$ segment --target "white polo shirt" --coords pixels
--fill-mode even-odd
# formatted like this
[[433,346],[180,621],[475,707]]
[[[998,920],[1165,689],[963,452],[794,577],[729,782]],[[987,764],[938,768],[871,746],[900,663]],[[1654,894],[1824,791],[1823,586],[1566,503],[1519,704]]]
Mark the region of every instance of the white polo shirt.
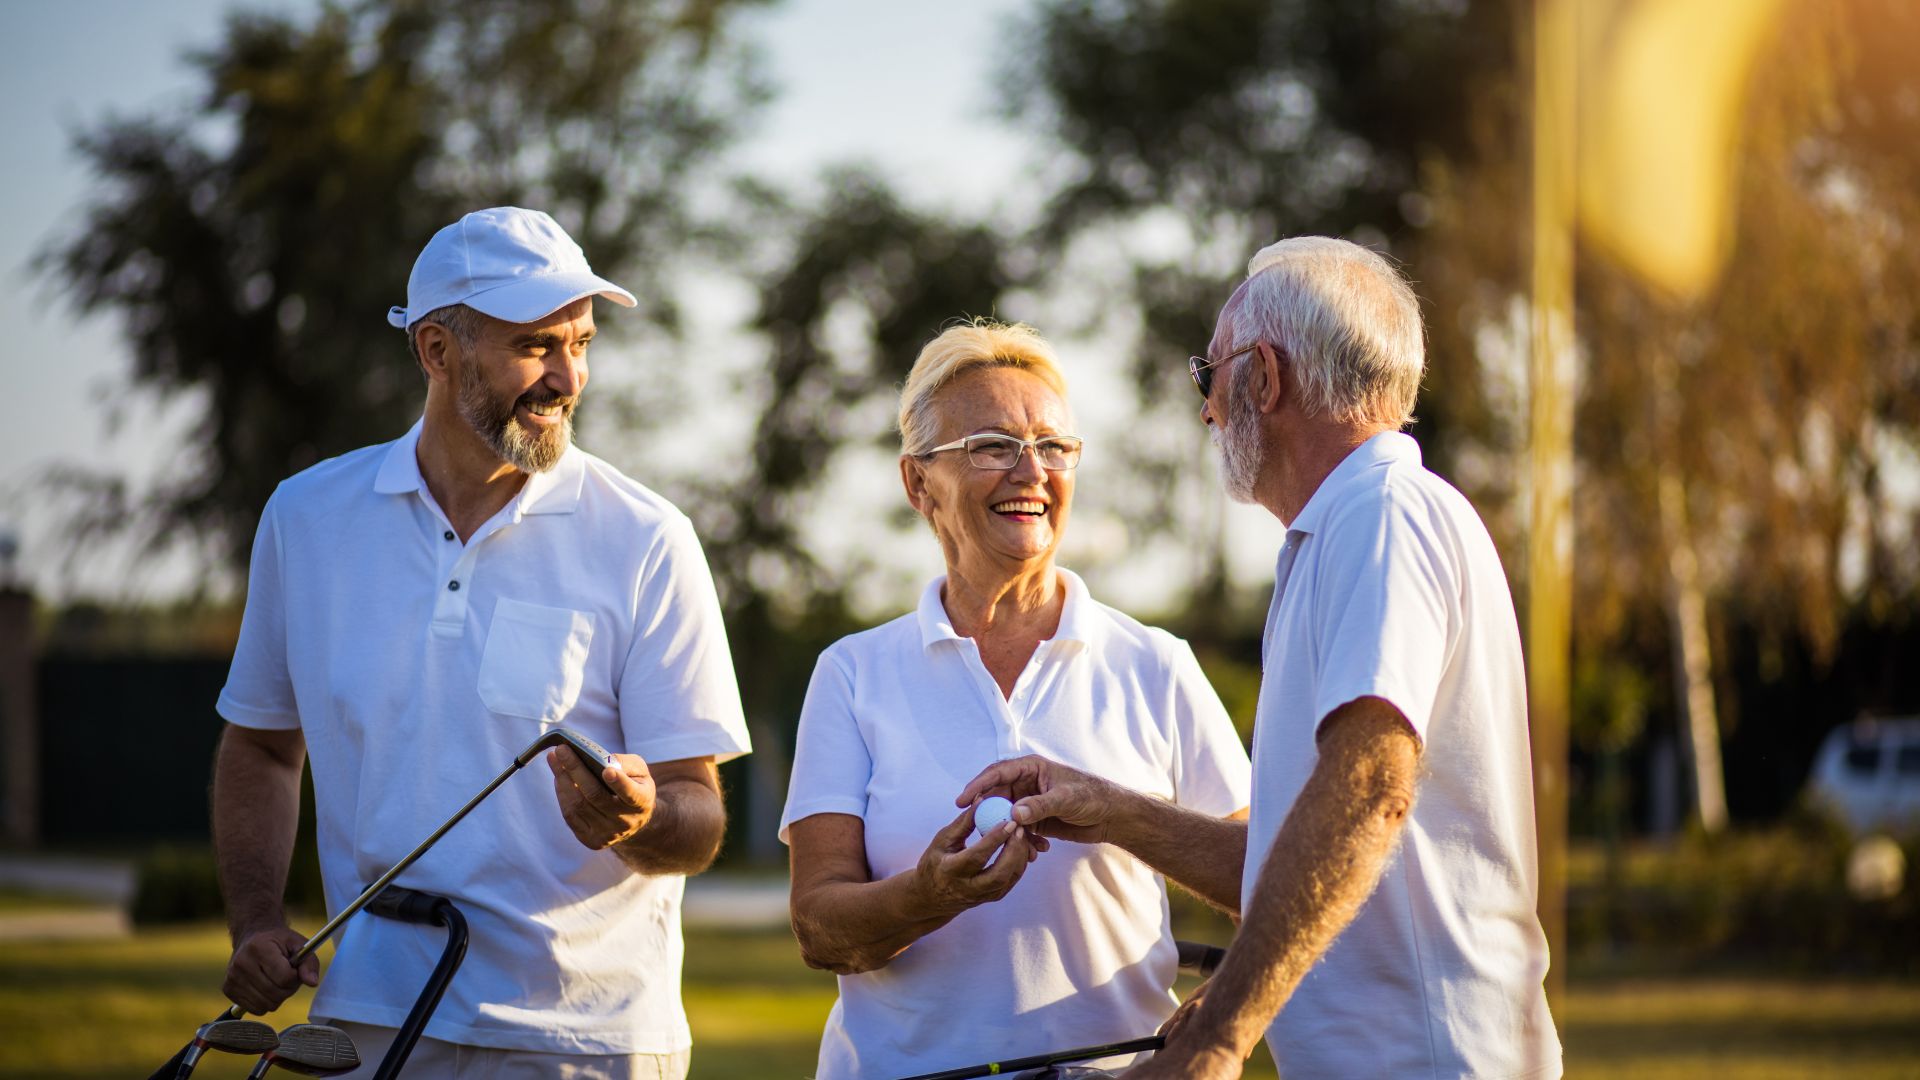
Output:
[[1479,516],[1459,492],[1422,466],[1418,443],[1401,433],[1382,433],[1359,447],[1328,475],[1290,527],[1279,557],[1264,649],[1264,670],[1254,738],[1255,785],[1243,893],[1249,905],[1260,868],[1317,759],[1316,729],[1333,710],[1363,696],[1383,697],[1403,713],[1423,743],[1416,800],[1400,845],[1374,894],[1301,984],[1268,1031],[1269,1045],[1284,1076],[1455,1077],[1556,1077],[1562,1056],[1542,987],[1549,954],[1536,914],[1537,872],[1524,668],[1513,605],[1496,550]]
[[[944,577],[929,584],[915,613],[840,640],[820,657],[802,710],[790,790],[781,828],[818,813],[840,813],[863,819],[869,867],[876,881],[915,867],[934,834],[956,817],[955,798],[970,779],[995,760],[1036,753],[1209,815],[1227,815],[1247,805],[1250,765],[1232,724],[1185,642],[1092,600],[1077,575],[1061,570],[1066,596],[1057,634],[1039,646],[1006,699],[984,666],[974,641],[957,635],[940,600]],[[821,1080],[902,1076],[992,1059],[1151,1035],[1171,1011],[1177,963],[1163,878],[1118,847],[1054,841],[1004,899],[968,910],[874,971],[843,977],[823,1036],[817,1075]]]
[[[462,545],[423,483],[416,460],[419,424],[401,439],[325,461],[281,483],[264,512],[253,551],[244,624],[218,713],[242,727],[303,730],[314,776],[319,850],[329,910],[337,910],[430,834],[549,726],[564,723],[612,749],[658,761],[743,754],[750,748],[711,578],[689,521],[666,501],[588,453],[570,448],[553,470],[529,477],[519,494]],[[436,1039],[479,1046],[582,1053],[673,1053],[692,1042],[680,1000],[682,876],[640,876],[609,851],[586,850],[565,825],[545,762],[535,762],[498,789],[397,880],[404,885],[451,897],[471,924],[471,948],[426,1031]],[[315,1015],[394,1027],[404,1019],[443,946],[444,932],[360,914],[346,925],[311,1009]]]

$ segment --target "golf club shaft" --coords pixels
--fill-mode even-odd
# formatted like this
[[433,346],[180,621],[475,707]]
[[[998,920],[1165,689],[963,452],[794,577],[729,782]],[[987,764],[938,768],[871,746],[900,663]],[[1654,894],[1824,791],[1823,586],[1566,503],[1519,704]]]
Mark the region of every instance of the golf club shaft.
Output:
[[[384,873],[305,942],[290,959],[290,965],[296,967],[330,938],[345,921],[360,910],[437,842],[440,838],[523,766],[540,747],[538,742],[519,757],[426,839]],[[232,1005],[223,1016],[238,1019],[246,1013],[239,1005]]]
[[986,1063],[933,1073],[915,1075],[904,1080],[967,1080],[1067,1062],[1102,1058],[1146,1051],[1157,1051],[1165,1046],[1165,1036],[1155,1035],[1117,1043],[1078,1048],[997,1062]]

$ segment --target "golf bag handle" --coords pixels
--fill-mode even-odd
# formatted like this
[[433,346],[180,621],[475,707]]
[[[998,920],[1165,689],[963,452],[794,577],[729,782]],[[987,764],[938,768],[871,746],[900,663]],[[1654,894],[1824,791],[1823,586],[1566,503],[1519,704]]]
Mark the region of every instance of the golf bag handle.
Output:
[[468,926],[462,914],[447,898],[389,884],[367,903],[365,910],[377,915],[417,925],[437,925],[447,928],[447,944],[437,965],[374,1074],[374,1080],[391,1080],[399,1074],[465,956],[469,940]]
[[1178,965],[1181,971],[1197,975],[1204,979],[1212,976],[1226,955],[1226,948],[1209,944],[1182,940],[1176,942],[1178,957]]

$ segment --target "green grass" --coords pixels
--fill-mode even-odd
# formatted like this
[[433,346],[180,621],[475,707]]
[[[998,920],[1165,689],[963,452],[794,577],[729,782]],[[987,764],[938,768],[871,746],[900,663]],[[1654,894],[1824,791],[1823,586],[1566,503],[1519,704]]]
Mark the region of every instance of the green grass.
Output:
[[111,903],[82,898],[0,889],[0,915],[57,913],[111,909]]
[[[1809,1077],[1889,1078],[1920,1076],[1920,983],[1869,979],[1799,979],[1770,975],[1581,977],[1577,967],[1562,1027],[1570,1076],[1644,1080],[1711,1075],[1714,1080],[1762,1080]],[[224,933],[214,925],[142,932],[130,940],[6,944],[0,948],[0,1079],[89,1080],[144,1075],[176,1050],[195,1026],[220,1011],[219,981],[226,954]],[[690,932],[685,993],[696,1040],[695,1079],[804,1077],[811,1073],[818,1034],[834,994],[832,977],[804,968],[787,934]],[[195,1075],[214,1079],[244,1076],[244,1063],[213,1054]],[[279,1026],[306,1018],[304,993],[268,1021]],[[1272,1077],[1264,1049],[1246,1075]]]

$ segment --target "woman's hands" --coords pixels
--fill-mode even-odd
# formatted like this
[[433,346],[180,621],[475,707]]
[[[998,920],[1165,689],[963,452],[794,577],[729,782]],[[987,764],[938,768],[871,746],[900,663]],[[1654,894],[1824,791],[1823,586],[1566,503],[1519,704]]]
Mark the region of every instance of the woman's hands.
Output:
[[789,833],[792,861],[790,909],[793,929],[807,965],[845,975],[879,969],[920,938],[939,929],[962,912],[1005,897],[1048,841],[1009,821],[970,844],[972,805],[961,815],[939,829],[915,865],[876,882],[870,876],[863,820],[855,815],[819,813],[790,824]]
[[1024,874],[1028,865],[1048,846],[1046,840],[1013,821],[1003,822],[978,840],[968,843],[973,830],[974,806],[973,802],[957,817],[936,833],[914,870],[914,886],[929,915],[948,918],[970,908],[1004,898]]

